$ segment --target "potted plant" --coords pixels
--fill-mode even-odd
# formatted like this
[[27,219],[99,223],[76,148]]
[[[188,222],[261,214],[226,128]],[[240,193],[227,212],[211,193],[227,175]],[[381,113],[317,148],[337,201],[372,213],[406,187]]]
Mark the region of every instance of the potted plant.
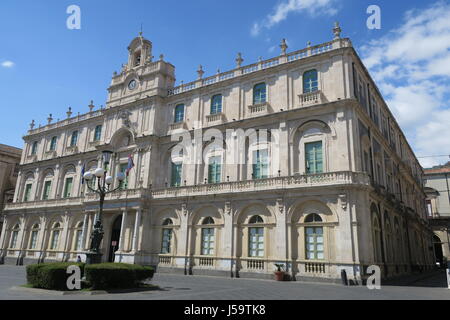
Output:
[[277,271],[274,272],[275,276],[275,280],[278,281],[284,281],[285,273],[284,269],[284,265],[282,264],[275,264],[276,268],[277,266]]

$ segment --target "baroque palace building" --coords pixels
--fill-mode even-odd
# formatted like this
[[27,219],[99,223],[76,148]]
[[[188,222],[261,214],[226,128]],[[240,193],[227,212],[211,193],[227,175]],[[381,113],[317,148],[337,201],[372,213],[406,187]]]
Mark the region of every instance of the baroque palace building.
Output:
[[[237,56],[235,69],[205,78],[200,65],[197,80],[175,87],[175,67],[160,56],[156,62],[152,55],[152,43],[140,35],[130,43],[128,61],[120,73],[114,72],[106,106],[96,110],[92,102],[88,113],[74,116],[69,108],[67,119],[54,123],[51,114],[47,125],[34,128],[34,120],[26,136],[14,202],[7,206],[0,245],[2,262],[17,264],[56,261],[74,261],[89,249],[89,238],[99,206],[99,196],[90,192],[82,178],[83,172],[99,167],[101,150],[115,151],[109,169],[111,175],[127,171],[130,155],[135,163],[120,190],[107,196],[103,216],[104,236],[102,244],[103,260],[157,266],[159,272],[177,272],[187,274],[216,274],[239,277],[272,277],[276,263],[284,264],[287,273],[297,280],[322,279],[333,281],[340,279],[342,270],[346,270],[349,279],[360,283],[367,275],[367,267],[379,265],[385,278],[431,268],[434,263],[432,232],[427,223],[421,167],[399,126],[348,38],[341,38],[341,28],[335,24],[333,41],[289,53],[283,39],[280,56],[244,66],[241,54]],[[238,148],[244,161],[230,162],[228,149],[236,145],[240,133],[251,130],[258,132],[268,130],[267,139],[251,139],[245,132],[243,143]],[[191,146],[199,150],[206,160],[201,163],[186,162]],[[185,143],[187,150],[173,152],[180,142],[186,142],[186,133],[193,137],[200,132],[200,143]],[[207,132],[226,135],[224,143],[218,144]]]

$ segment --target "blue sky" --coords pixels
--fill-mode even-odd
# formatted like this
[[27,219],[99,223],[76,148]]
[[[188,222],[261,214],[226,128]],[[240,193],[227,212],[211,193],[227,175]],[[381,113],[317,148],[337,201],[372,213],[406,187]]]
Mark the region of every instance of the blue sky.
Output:
[[[268,58],[278,55],[281,38],[287,38],[290,52],[304,48],[308,40],[315,44],[331,40],[333,21],[340,21],[344,36],[351,38],[354,45],[365,61],[418,156],[450,154],[449,126],[450,122],[450,0],[434,1],[413,0],[409,1],[324,0],[234,1],[191,0],[185,1],[52,0],[1,0],[0,5],[0,143],[22,147],[22,137],[32,119],[44,125],[48,114],[52,113],[55,119],[63,119],[69,106],[76,112],[86,113],[91,98],[97,106],[105,103],[107,91],[113,71],[118,71],[127,58],[127,45],[138,33],[142,23],[145,37],[153,42],[153,55],[158,58],[161,53],[176,67],[177,82],[195,80],[198,65],[202,64],[207,76],[215,73],[218,68],[222,71],[234,68],[236,52],[242,52],[245,64],[256,62],[259,57]],[[367,7],[374,4],[381,8],[382,30],[370,30],[366,27]],[[78,5],[81,9],[81,30],[68,30],[66,8],[71,5]],[[448,157],[420,158],[423,165],[428,166],[448,161]]]

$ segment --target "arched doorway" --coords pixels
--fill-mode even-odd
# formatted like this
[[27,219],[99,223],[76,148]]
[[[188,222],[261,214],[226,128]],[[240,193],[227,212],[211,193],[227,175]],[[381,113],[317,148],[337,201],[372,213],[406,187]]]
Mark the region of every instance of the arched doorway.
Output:
[[442,241],[440,239],[437,235],[434,235],[433,238],[434,247],[436,262],[439,262],[440,267],[443,267],[444,264],[443,257]]
[[109,256],[108,261],[110,262],[114,262],[115,256],[115,252],[118,250],[121,231],[122,219],[122,215],[119,215],[114,221],[113,225],[112,226],[111,239],[109,243],[110,247],[109,252]]

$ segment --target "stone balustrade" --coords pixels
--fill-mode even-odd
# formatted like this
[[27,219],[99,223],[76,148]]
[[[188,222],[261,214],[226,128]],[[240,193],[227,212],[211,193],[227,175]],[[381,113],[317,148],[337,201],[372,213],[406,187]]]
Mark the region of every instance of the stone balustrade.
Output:
[[[325,186],[352,185],[370,186],[369,178],[366,173],[343,171],[308,175],[298,175],[286,177],[275,177],[263,179],[229,182],[191,186],[186,186],[160,189],[156,190],[140,189],[136,189],[120,190],[106,195],[105,200],[108,201],[134,199],[143,199],[149,196],[153,199],[160,199],[193,196],[197,196],[217,194],[223,194],[272,190],[287,189],[304,188]],[[99,201],[99,196],[95,193],[88,193],[83,197],[78,197],[37,201],[11,203],[6,205],[5,211],[13,210],[43,208],[50,208],[70,206],[80,206],[86,203]]]
[[299,95],[300,105],[302,107],[303,107],[316,104],[322,104],[323,102],[323,94],[321,90],[320,90],[312,92],[301,94]]
[[248,106],[249,112],[252,115],[260,115],[267,114],[269,109],[269,104],[267,103],[262,103],[264,104],[260,104]]
[[251,73],[269,68],[275,67],[282,64],[291,62],[330,51],[345,47],[351,47],[352,45],[350,39],[344,38],[299,50],[286,55],[273,58],[249,65],[240,67],[233,70],[222,73],[206,78],[201,81],[196,81],[181,85],[168,90],[168,96],[174,95],[193,90],[200,87],[209,85]]
[[207,122],[210,123],[217,123],[222,122],[224,118],[224,114],[222,113],[216,113],[218,114],[207,115],[206,118]]

